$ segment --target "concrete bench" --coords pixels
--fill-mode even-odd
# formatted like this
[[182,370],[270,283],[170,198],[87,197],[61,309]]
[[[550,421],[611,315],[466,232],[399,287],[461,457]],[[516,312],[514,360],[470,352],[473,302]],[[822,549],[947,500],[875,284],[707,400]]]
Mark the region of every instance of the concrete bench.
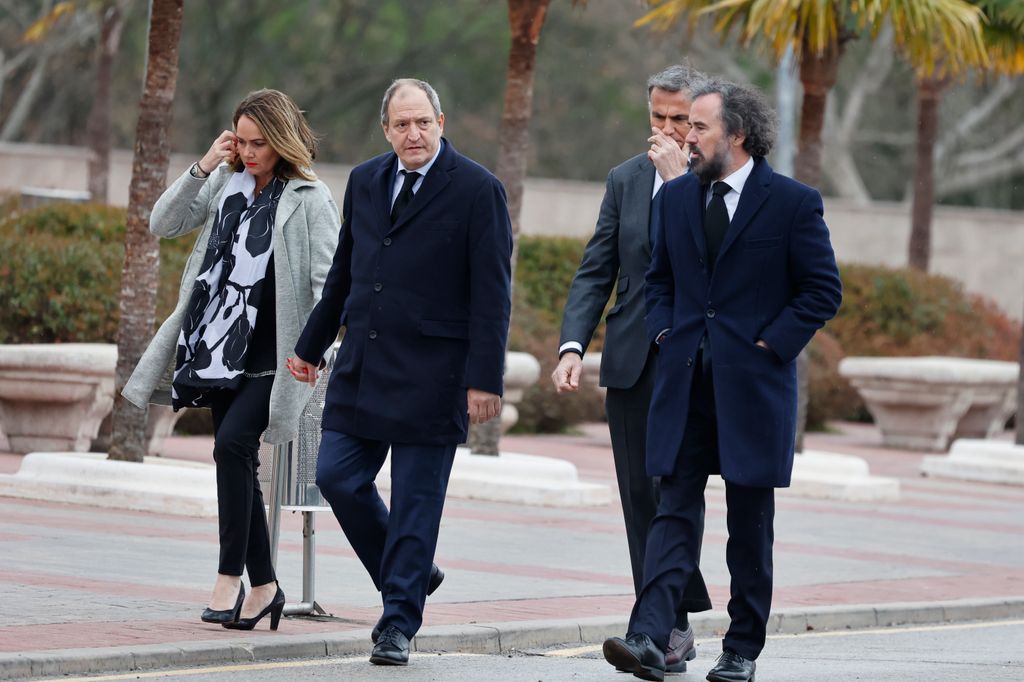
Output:
[[945,452],[953,439],[960,438],[989,438],[1001,431],[1016,408],[1016,394],[1019,369],[1018,363],[946,357],[849,357],[841,361],[838,372],[849,380],[864,400],[882,434],[883,442],[887,446],[917,450]]
[[5,433],[8,449],[18,453],[37,451],[87,451],[102,421],[113,405],[117,349],[113,344],[55,344],[0,345],[0,432]]

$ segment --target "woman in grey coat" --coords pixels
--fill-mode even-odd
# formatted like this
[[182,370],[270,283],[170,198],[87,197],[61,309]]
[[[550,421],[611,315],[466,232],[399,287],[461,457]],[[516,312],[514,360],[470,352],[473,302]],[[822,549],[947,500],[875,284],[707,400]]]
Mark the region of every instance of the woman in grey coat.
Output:
[[[271,615],[271,629],[276,629],[285,603],[272,565],[268,527],[257,475],[259,442],[280,443],[296,438],[298,419],[312,388],[292,380],[285,364],[308,317],[319,298],[336,248],[340,229],[339,212],[328,188],[310,171],[317,142],[301,111],[287,95],[271,89],[250,93],[238,106],[233,117],[234,130],[221,132],[207,153],[165,191],[152,209],[150,231],[164,238],[201,230],[182,277],[177,306],[158,331],[123,391],[125,398],[142,408],[147,402],[170,403],[175,407],[208,407],[212,410],[219,514],[220,554],[218,575],[202,621],[248,630],[267,614]],[[251,587],[247,597],[240,576],[247,569]]]

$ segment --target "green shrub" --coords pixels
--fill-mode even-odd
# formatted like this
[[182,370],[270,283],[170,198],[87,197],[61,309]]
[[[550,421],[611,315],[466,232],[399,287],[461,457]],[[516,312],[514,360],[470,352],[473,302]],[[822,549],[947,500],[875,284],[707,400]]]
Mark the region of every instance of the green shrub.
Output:
[[[19,210],[16,203],[5,203],[6,213],[0,220],[0,343],[115,342],[119,315],[120,273],[123,265],[125,218],[125,209],[99,205],[56,203],[25,211]],[[161,268],[156,321],[162,321],[173,309],[178,292],[181,273],[195,237],[184,237],[177,240],[161,240]]]
[[964,291],[962,285],[947,277],[927,274],[912,270],[860,265],[845,265],[840,268],[844,287],[843,302],[838,314],[817,336],[808,349],[811,365],[808,428],[822,428],[828,419],[871,419],[854,388],[838,374],[837,364],[844,356],[916,356],[935,355],[1016,361],[1020,345],[1020,327],[989,300]]

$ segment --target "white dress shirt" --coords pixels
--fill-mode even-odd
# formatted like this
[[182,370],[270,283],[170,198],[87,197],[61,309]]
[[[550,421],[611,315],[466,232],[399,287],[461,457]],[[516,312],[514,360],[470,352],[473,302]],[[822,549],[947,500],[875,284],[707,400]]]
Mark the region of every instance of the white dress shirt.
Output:
[[[393,183],[391,201],[389,206],[393,207],[404,183],[404,177],[401,171],[408,171],[399,157]],[[426,164],[412,172],[416,172],[421,175],[414,184],[412,189],[413,195],[417,192],[422,184],[425,176],[438,157],[444,142],[440,140],[438,146],[432,158]]]

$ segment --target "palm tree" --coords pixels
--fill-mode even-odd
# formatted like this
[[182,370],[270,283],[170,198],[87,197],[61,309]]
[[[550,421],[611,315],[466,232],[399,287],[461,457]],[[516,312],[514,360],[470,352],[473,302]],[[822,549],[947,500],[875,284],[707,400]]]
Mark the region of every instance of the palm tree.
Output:
[[[511,35],[504,103],[499,136],[500,145],[495,174],[506,189],[513,234],[512,266],[514,275],[517,254],[524,181],[526,173],[529,136],[529,125],[532,113],[533,86],[537,46],[551,0],[508,0]],[[474,454],[498,455],[501,432],[500,418],[471,427],[468,443]]]
[[[931,230],[935,192],[934,171],[935,145],[938,132],[938,109],[945,90],[953,81],[957,71],[944,67],[942,63],[932,68],[918,68],[916,73],[918,109],[914,190],[911,218],[911,232],[908,249],[908,262],[911,267],[925,272],[929,269],[931,250]],[[1024,6],[1017,0],[974,0],[973,4],[983,11],[986,20],[982,30],[982,37],[986,50],[987,62],[975,65],[975,70],[987,75],[1024,75]]]
[[[835,84],[845,43],[864,31],[874,37],[887,20],[893,24],[897,47],[915,67],[933,68],[941,53],[951,66],[984,62],[984,50],[981,40],[981,11],[964,0],[648,0],[653,9],[637,21],[638,26],[648,24],[665,31],[686,15],[691,32],[704,16],[712,18],[714,31],[724,37],[735,31],[742,46],[758,41],[779,61],[790,47],[800,68],[800,80],[804,90],[795,172],[796,179],[813,186],[820,184],[821,140],[827,96]],[[936,45],[944,46],[946,52],[937,52]]]
[[109,459],[141,462],[145,452],[145,427],[147,410],[136,408],[122,398],[120,393],[153,334],[159,260],[159,244],[148,228],[149,213],[165,187],[169,158],[169,129],[178,68],[178,54],[183,14],[183,0],[151,0],[149,22],[148,49],[143,92],[140,100],[127,217],[124,266],[122,271],[115,398]]

